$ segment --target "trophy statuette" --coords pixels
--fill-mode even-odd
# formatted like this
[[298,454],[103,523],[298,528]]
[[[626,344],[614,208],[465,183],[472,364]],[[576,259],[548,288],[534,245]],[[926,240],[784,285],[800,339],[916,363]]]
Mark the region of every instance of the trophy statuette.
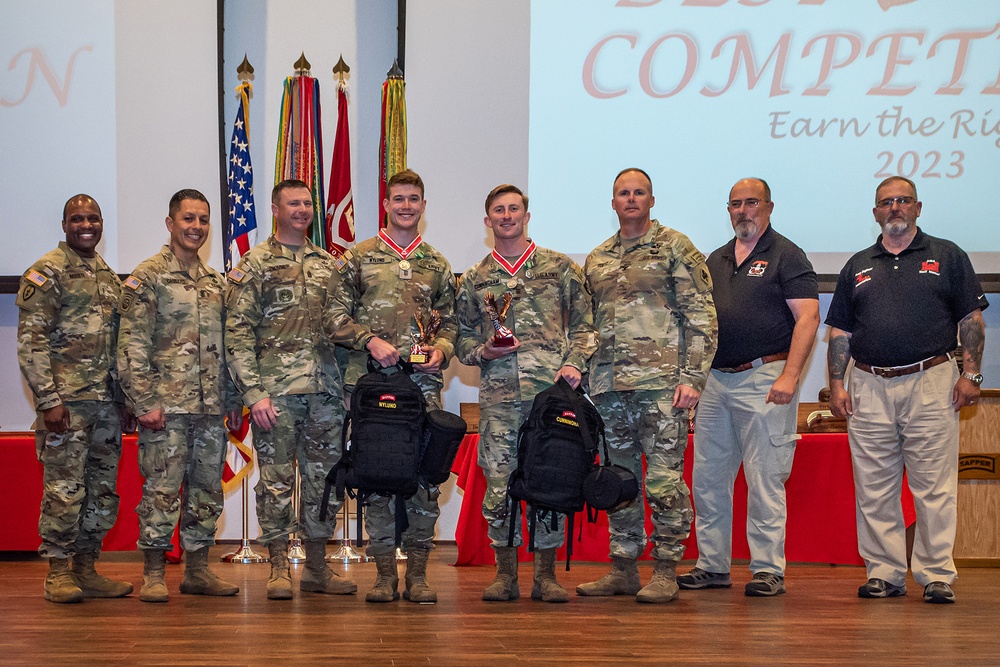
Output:
[[514,345],[514,335],[512,331],[503,324],[506,315],[513,298],[512,293],[508,292],[503,295],[503,303],[502,307],[498,307],[496,300],[492,292],[487,292],[484,297],[484,303],[486,311],[493,325],[496,332],[492,339],[494,347],[510,347]]
[[429,346],[434,339],[441,325],[441,318],[438,310],[432,310],[427,318],[425,323],[423,315],[418,315],[414,317],[417,325],[418,334],[411,334],[411,339],[412,343],[408,360],[411,364],[424,364],[429,361],[430,355],[422,349],[425,346]]

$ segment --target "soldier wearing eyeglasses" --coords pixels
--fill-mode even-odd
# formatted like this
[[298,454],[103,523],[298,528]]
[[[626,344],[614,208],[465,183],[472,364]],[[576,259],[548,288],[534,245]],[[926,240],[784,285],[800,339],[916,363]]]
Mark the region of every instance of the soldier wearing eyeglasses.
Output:
[[771,596],[784,593],[784,549],[786,510],[784,485],[791,472],[795,448],[799,380],[813,344],[820,320],[817,277],[803,250],[772,228],[769,219],[774,208],[769,185],[762,179],[746,178],[733,185],[727,205],[735,237],[708,257],[719,326],[718,348],[700,401],[696,418],[692,493],[695,505],[699,558],[695,568],[677,579],[681,589],[730,588],[732,534],[733,484],[742,463],[748,487],[747,539],[750,547],[752,580],[744,587],[747,596]]
[[[932,603],[951,603],[956,599],[950,585],[957,575],[952,555],[956,529],[959,410],[978,401],[985,328],[981,312],[989,305],[967,254],[953,243],[925,234],[915,223],[922,210],[914,182],[902,177],[889,177],[877,187],[873,215],[883,231],[873,246],[853,256],[842,270],[826,321],[831,328],[828,356],[832,413],[847,418],[857,498],[857,528],[860,553],[866,562],[868,581],[857,590],[862,599],[904,596],[907,569],[905,528],[899,500],[904,467],[914,499],[917,521],[910,566],[915,580],[924,587],[923,600]],[[960,374],[955,358],[956,331],[962,350],[964,372]]]

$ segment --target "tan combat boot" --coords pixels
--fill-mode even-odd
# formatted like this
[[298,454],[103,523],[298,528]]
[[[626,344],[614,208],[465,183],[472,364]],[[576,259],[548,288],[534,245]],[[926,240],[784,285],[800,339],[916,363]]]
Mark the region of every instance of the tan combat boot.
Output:
[[67,558],[61,558],[49,557],[49,570],[44,583],[44,596],[46,600],[58,603],[71,603],[82,602],[85,596],[83,591],[77,584],[72,576]]
[[374,557],[378,574],[372,589],[368,591],[365,598],[367,602],[380,603],[395,601],[399,599],[398,584],[399,580],[396,560],[394,552]]
[[550,548],[542,550],[536,550],[534,556],[534,577],[531,595],[532,599],[555,603],[564,603],[568,601],[568,592],[556,581],[555,570],[556,548]]
[[165,581],[165,551],[158,549],[148,549],[143,551],[144,561],[143,583],[140,589],[140,600],[144,602],[168,602],[168,591]]
[[496,576],[493,582],[484,590],[482,598],[485,601],[512,601],[519,598],[517,547],[494,547],[496,562]]
[[676,582],[676,561],[656,560],[654,564],[654,570],[651,582],[641,589],[636,596],[637,602],[652,603],[666,603],[677,599],[679,594],[679,588]]
[[353,594],[357,592],[357,585],[355,581],[347,577],[343,577],[334,572],[326,563],[326,538],[303,540],[306,553],[305,566],[300,581],[300,591],[339,595]]
[[292,599],[292,586],[287,557],[288,545],[287,537],[273,539],[267,545],[269,552],[270,574],[266,589],[267,599]]
[[187,552],[184,575],[180,588],[181,594],[216,596],[229,596],[236,595],[240,590],[238,586],[222,580],[209,569],[208,565],[209,547],[204,547],[200,549]]
[[407,550],[407,562],[405,578],[405,589],[403,593],[404,599],[418,603],[436,603],[437,599],[436,592],[427,585],[426,578],[426,568],[430,549],[424,545],[420,547],[413,547]]
[[73,578],[85,597],[94,598],[116,598],[125,596],[133,592],[133,585],[129,582],[113,580],[96,572],[95,564],[99,557],[95,554],[76,554],[72,560],[72,570]]
[[596,581],[582,584],[576,587],[576,594],[583,596],[603,596],[626,595],[636,595],[641,588],[636,559],[613,557],[612,570]]

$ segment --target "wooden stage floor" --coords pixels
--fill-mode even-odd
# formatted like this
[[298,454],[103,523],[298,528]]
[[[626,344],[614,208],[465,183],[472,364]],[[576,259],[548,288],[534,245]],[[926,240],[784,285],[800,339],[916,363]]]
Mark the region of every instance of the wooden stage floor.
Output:
[[[214,563],[213,568],[243,588],[235,598],[186,597],[177,592],[183,568],[168,565],[167,577],[172,599],[166,604],[142,604],[137,596],[62,606],[44,601],[41,586],[48,565],[33,554],[0,554],[0,665],[249,665],[275,667],[306,665],[472,665],[804,665],[1000,665],[1000,641],[996,621],[1000,600],[1000,569],[964,568],[956,585],[957,605],[925,605],[919,587],[910,579],[906,598],[862,601],[855,590],[865,579],[863,567],[792,565],[787,572],[788,594],[774,598],[746,598],[741,588],[749,577],[745,564],[735,565],[733,589],[681,593],[679,601],[666,605],[639,605],[631,598],[571,598],[567,605],[550,605],[524,598],[514,603],[483,603],[480,592],[492,579],[492,567],[454,568],[455,545],[444,544],[432,554],[428,578],[440,596],[438,605],[418,605],[403,601],[384,605],[366,604],[362,596],[375,578],[374,563],[348,566],[362,593],[338,597],[299,593],[295,573],[295,600],[268,602],[263,594],[269,566]],[[99,564],[102,572],[140,584],[141,560],[136,552],[109,553]],[[567,589],[605,573],[606,564],[574,563],[570,572],[557,572]],[[530,594],[530,565],[521,564],[521,595]],[[650,563],[639,566],[644,582],[650,575]],[[213,548],[213,556],[233,549],[224,544]]]

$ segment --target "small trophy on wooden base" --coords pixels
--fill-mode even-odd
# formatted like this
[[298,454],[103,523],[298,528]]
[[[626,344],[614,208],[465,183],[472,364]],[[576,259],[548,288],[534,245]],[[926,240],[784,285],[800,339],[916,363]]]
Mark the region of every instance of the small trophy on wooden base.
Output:
[[514,335],[512,331],[503,324],[506,315],[513,298],[512,292],[508,292],[503,295],[503,303],[502,307],[498,307],[496,300],[492,292],[487,292],[484,297],[484,303],[486,311],[491,320],[496,332],[492,339],[494,347],[510,347],[514,345]]
[[422,314],[414,317],[418,330],[418,334],[411,334],[411,339],[412,343],[408,360],[411,364],[426,364],[431,356],[423,350],[423,347],[430,346],[441,326],[441,318],[438,310],[432,310],[427,318],[426,323]]

